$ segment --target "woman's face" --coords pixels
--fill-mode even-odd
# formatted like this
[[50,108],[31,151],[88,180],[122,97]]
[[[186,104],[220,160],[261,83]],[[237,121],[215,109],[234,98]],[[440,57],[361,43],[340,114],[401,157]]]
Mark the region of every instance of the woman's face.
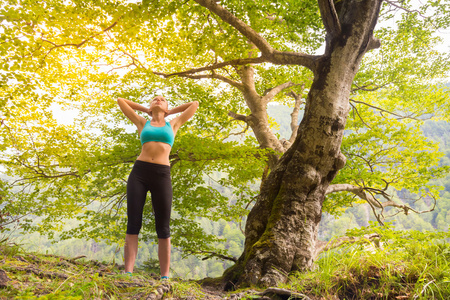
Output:
[[159,107],[164,111],[168,111],[168,104],[166,100],[163,96],[155,96],[157,97],[153,98],[150,104],[150,106],[152,109],[152,110],[157,107]]

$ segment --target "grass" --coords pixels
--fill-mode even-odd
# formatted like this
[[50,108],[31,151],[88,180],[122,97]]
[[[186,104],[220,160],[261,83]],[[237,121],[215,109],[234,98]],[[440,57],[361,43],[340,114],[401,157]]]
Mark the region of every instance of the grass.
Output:
[[[136,299],[147,298],[150,294],[169,295],[175,299],[174,295],[188,295],[200,298],[204,294],[195,282],[171,281],[170,288],[161,289],[166,285],[161,282],[158,277],[153,277],[145,272],[138,271],[131,276],[124,274],[122,268],[116,265],[78,259],[71,259],[59,256],[23,252],[19,246],[7,244],[4,240],[0,245],[0,273],[0,292],[0,299],[86,299]],[[5,281],[5,274],[9,280]]]
[[378,229],[381,239],[381,247],[377,247],[371,243],[350,244],[346,246],[323,253],[316,264],[316,269],[308,273],[298,273],[291,276],[287,284],[282,285],[282,287],[302,293],[327,299],[372,299],[450,299],[450,244],[444,240],[449,233],[423,233],[412,231],[400,231],[396,232],[388,228]]
[[166,296],[169,298],[182,298],[182,299],[190,297],[194,297],[194,299],[202,299],[206,296],[205,292],[201,289],[200,285],[192,281],[188,282],[178,282],[174,281],[172,285],[172,289],[171,292]]
[[[362,236],[370,232],[377,232],[380,238],[375,242],[366,240],[342,246],[322,253],[316,264],[316,268],[309,272],[291,274],[287,283],[277,286],[298,293],[305,294],[312,300],[361,299],[450,299],[450,254],[449,233],[406,231],[394,231],[390,227],[372,227],[350,231],[349,236]],[[231,296],[221,291],[204,290],[197,282],[171,278],[170,286],[162,284],[159,279],[150,275],[146,272],[138,271],[131,276],[122,273],[122,268],[117,265],[51,255],[24,252],[20,247],[3,241],[0,245],[0,299],[145,299],[153,294],[165,299],[220,299]],[[259,298],[256,293],[264,290],[253,287],[232,292],[240,295],[241,299],[254,299]],[[11,280],[5,282],[5,275]]]

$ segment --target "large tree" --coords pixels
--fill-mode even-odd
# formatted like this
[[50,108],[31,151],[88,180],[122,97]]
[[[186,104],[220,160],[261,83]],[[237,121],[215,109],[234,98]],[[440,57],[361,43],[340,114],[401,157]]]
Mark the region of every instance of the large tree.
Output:
[[[60,220],[78,218],[80,225],[64,233],[63,238],[72,236],[119,239],[124,226],[124,187],[130,166],[140,150],[136,135],[122,128],[124,119],[116,107],[114,97],[121,96],[143,103],[159,90],[177,103],[193,97],[201,101],[201,109],[189,128],[179,134],[171,156],[175,195],[173,224],[176,244],[191,252],[212,250],[209,244],[216,238],[203,234],[195,218],[236,220],[245,215],[249,200],[258,193],[246,223],[244,252],[233,267],[225,272],[222,282],[227,288],[240,284],[272,285],[285,279],[289,272],[310,268],[316,255],[317,231],[323,208],[332,211],[356,201],[352,196],[332,196],[337,192],[349,191],[371,204],[380,221],[386,207],[393,206],[408,213],[409,207],[393,200],[393,189],[407,188],[418,195],[437,196],[437,187],[425,186],[430,178],[440,175],[436,145],[424,140],[420,133],[421,119],[448,117],[448,93],[437,83],[448,71],[449,57],[432,49],[439,40],[432,32],[448,24],[447,7],[434,0],[416,9],[407,2],[373,0],[309,1],[145,1],[141,3],[82,1],[46,1],[43,6],[27,1],[2,4],[2,90],[2,162],[12,180],[2,199],[3,208],[14,218],[32,214],[41,217],[40,223],[22,222],[21,227],[50,233],[62,227]],[[293,109],[290,118],[292,133],[283,140],[274,133],[266,108],[271,101],[290,105]],[[58,124],[52,114],[56,106],[77,109],[80,116],[70,124]],[[381,46],[374,33],[380,15],[386,20],[396,20],[396,27],[385,26],[378,31],[383,47],[363,60],[367,52]],[[239,131],[239,121],[251,128],[254,135],[240,144],[231,137]],[[256,192],[250,184],[262,174],[262,185]],[[143,226],[151,232],[153,225],[150,217]],[[349,113],[348,134],[342,143]],[[324,42],[323,54],[316,54]],[[336,176],[347,160],[347,167]],[[300,111],[304,114],[299,125]]]
[[326,47],[324,55],[316,56],[295,52],[286,52],[276,50],[251,28],[213,1],[198,1],[236,28],[258,47],[262,58],[275,64],[293,64],[305,66],[313,72],[314,78],[306,100],[305,111],[293,143],[273,169],[268,178],[264,181],[257,201],[248,217],[245,230],[246,238],[244,252],[235,266],[226,271],[225,277],[233,283],[249,283],[265,285],[273,285],[284,279],[289,272],[311,267],[313,261],[318,228],[322,213],[322,206],[327,188],[340,169],[344,167],[346,159],[340,149],[347,117],[350,110],[349,99],[351,87],[363,56],[367,51],[379,47],[379,42],[373,35],[380,10],[382,1],[343,1],[338,10],[332,1],[318,1],[326,31]]

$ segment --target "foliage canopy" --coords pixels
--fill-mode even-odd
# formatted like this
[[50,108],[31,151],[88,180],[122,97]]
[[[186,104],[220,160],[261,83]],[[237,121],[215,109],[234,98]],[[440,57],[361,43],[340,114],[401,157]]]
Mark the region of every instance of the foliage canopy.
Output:
[[[88,237],[116,242],[121,240],[125,226],[125,184],[132,165],[140,150],[136,132],[131,130],[116,104],[115,98],[121,96],[145,105],[152,96],[164,93],[174,106],[193,99],[200,101],[200,108],[194,119],[179,132],[171,154],[174,200],[173,232],[175,244],[189,252],[210,250],[217,237],[205,234],[197,221],[200,217],[239,222],[246,216],[267,162],[267,155],[275,150],[261,146],[253,134],[242,133],[246,126],[228,116],[228,111],[247,116],[250,112],[237,85],[240,67],[247,59],[258,58],[258,50],[231,26],[192,1],[61,1],[54,0],[39,4],[34,1],[11,1],[0,4],[1,26],[0,51],[1,163],[3,170],[0,205],[2,212],[9,212],[11,221],[20,218],[21,229],[36,231],[52,236],[62,230],[61,238]],[[449,91],[441,85],[449,71],[449,54],[437,51],[436,46],[443,41],[435,34],[437,28],[448,28],[448,4],[431,1],[415,10],[410,1],[404,1],[405,12],[399,18],[396,14],[402,11],[385,2],[380,19],[393,24],[378,28],[376,35],[382,42],[382,47],[367,54],[354,81],[351,99],[352,108],[342,149],[347,157],[347,165],[332,182],[351,184],[372,191],[386,190],[391,200],[396,190],[406,189],[420,196],[430,195],[437,199],[440,187],[430,184],[430,180],[444,175],[448,169],[437,165],[441,156],[437,144],[426,139],[419,128],[425,119],[449,120]],[[299,51],[314,55],[325,41],[325,33],[316,1],[287,0],[281,1],[221,1],[223,6],[258,32],[275,48],[282,51]],[[311,84],[312,73],[304,67],[263,63],[254,65],[254,87],[260,96],[287,82],[294,83],[274,96],[270,102],[295,107],[290,91],[304,98]],[[324,209],[338,214],[341,208],[360,201],[351,194],[335,193],[328,196]],[[57,122],[55,114],[60,109],[79,113],[73,121]],[[144,219],[144,239],[155,238],[153,219]],[[64,219],[78,219],[79,227],[64,228]],[[204,67],[204,72],[187,71]],[[210,67],[224,62],[223,67]]]

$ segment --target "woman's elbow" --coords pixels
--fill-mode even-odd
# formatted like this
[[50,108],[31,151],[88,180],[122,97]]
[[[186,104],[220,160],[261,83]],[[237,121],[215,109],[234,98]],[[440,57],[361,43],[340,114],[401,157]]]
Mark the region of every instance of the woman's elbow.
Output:
[[127,105],[124,98],[122,98],[118,97],[117,100],[117,102],[119,106],[121,109]]

